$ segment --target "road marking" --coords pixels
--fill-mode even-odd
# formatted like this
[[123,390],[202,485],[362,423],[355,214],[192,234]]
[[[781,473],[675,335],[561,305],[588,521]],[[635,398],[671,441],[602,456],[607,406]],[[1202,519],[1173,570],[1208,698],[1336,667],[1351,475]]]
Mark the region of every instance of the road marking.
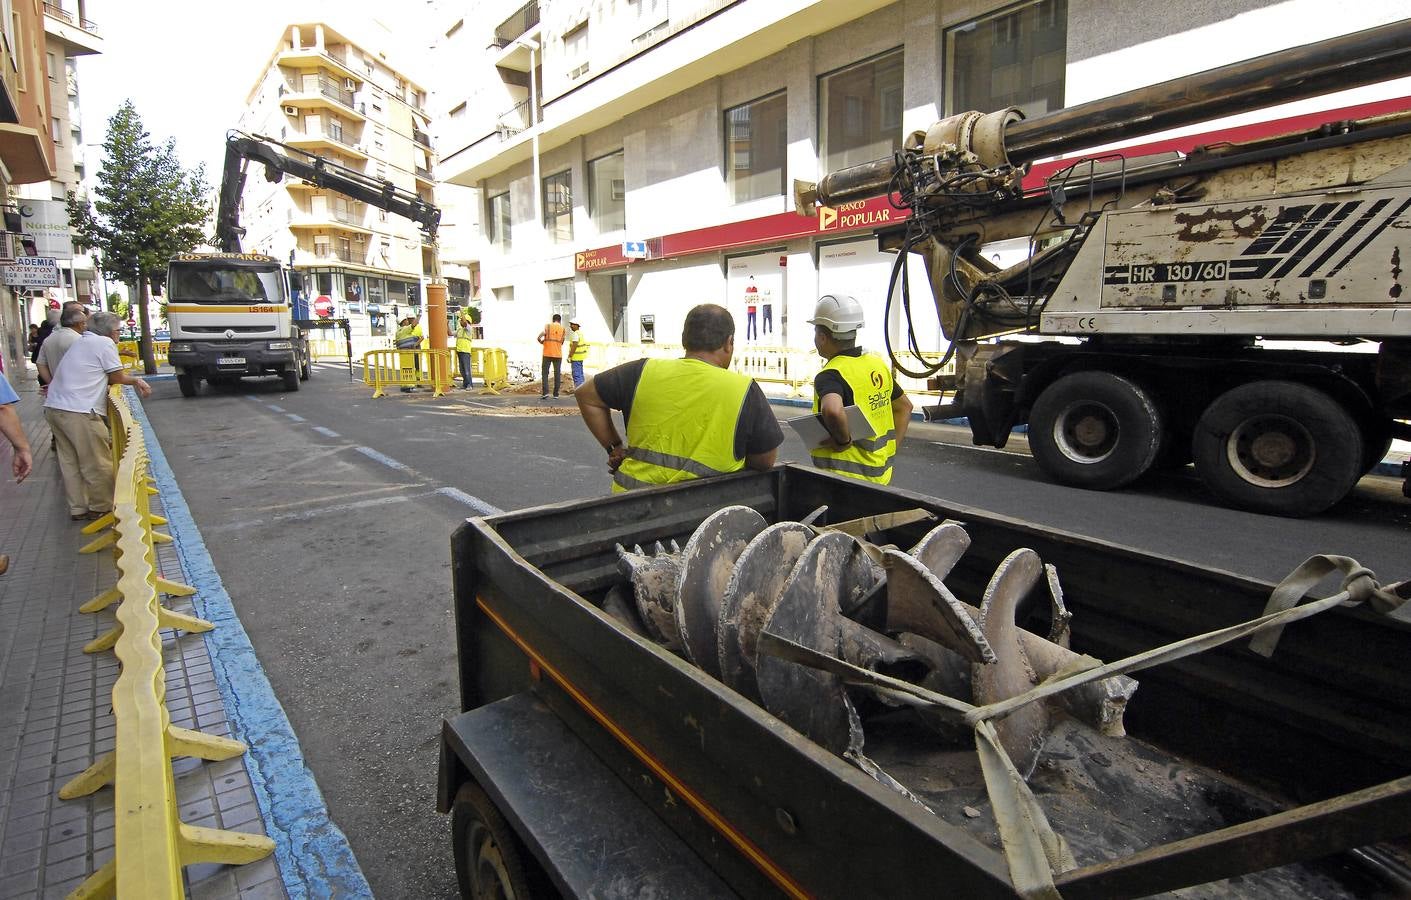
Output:
[[276,404],[271,403],[267,405],[270,410],[281,413],[285,411],[283,407]]
[[338,438],[342,436],[339,433],[323,426],[312,426],[312,430],[327,437],[334,438]]
[[435,493],[449,497],[471,507],[482,515],[497,515],[504,511],[483,500],[453,487],[443,487],[436,490]]
[[410,471],[410,467],[372,448],[364,446],[357,446],[354,449],[366,456],[393,469],[405,471]]
[[245,399],[257,402],[263,402],[258,396],[247,394],[243,395]]
[[293,421],[297,423],[302,423],[306,421],[304,417],[291,413],[285,413],[286,417]]
[[425,498],[439,491],[423,491],[415,493],[369,499],[326,506],[268,517],[221,524],[205,528],[208,533],[214,533],[239,530],[280,522],[311,520],[332,514],[338,514],[367,508],[385,506]]

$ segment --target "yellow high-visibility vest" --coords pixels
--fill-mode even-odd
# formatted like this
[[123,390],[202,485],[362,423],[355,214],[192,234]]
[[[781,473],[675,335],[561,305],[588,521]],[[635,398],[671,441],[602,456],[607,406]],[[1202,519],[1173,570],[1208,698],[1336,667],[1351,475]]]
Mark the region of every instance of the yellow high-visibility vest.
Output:
[[587,355],[590,344],[582,336],[581,328],[580,331],[571,333],[568,338],[570,345],[577,343],[570,356],[570,362],[582,362],[586,360]]
[[473,337],[472,326],[468,325],[459,325],[456,331],[455,338],[457,352],[471,352],[473,349]]
[[[843,475],[882,484],[890,483],[892,476],[892,459],[896,451],[894,424],[892,409],[893,378],[884,360],[875,354],[865,353],[856,356],[839,354],[825,362],[823,369],[837,371],[852,389],[855,404],[859,406],[877,434],[875,438],[854,437],[852,443],[841,450],[835,451],[814,448],[809,451],[816,467]],[[820,399],[815,393],[812,410],[819,413]]]
[[752,379],[697,359],[650,359],[645,363],[633,400],[627,427],[627,456],[614,476],[614,492],[728,473],[743,469],[744,461],[734,456],[735,431]]

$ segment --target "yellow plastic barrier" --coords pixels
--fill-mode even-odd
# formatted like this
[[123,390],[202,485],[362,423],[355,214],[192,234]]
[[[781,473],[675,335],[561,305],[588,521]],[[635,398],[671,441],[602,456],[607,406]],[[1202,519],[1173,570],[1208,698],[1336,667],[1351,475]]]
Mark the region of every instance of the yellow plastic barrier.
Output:
[[363,358],[364,373],[363,381],[374,388],[374,398],[383,396],[387,387],[407,387],[428,386],[434,389],[434,396],[442,396],[451,386],[452,362],[449,349],[378,349],[367,351]]
[[156,575],[147,474],[148,457],[141,431],[134,426],[126,400],[115,391],[109,400],[110,425],[115,435],[122,432],[124,449],[116,477],[114,515],[119,579],[115,590],[120,600],[114,645],[121,667],[112,695],[116,748],[65,785],[58,796],[66,800],[88,795],[107,785],[114,786],[114,857],[80,885],[70,897],[183,898],[182,866],[204,863],[243,864],[261,859],[273,852],[274,842],[263,836],[187,825],[180,821],[171,758],[181,755],[208,760],[232,759],[246,751],[244,743],[173,726],[165,702],[165,680],[160,629],[166,626],[157,591],[162,582]]
[[[138,371],[142,369],[142,363],[138,341],[127,340],[118,342],[118,352],[126,367],[132,371]],[[168,364],[169,341],[153,341],[154,360],[156,365],[160,366]]]
[[309,338],[310,358],[316,361],[327,360],[341,360],[347,357],[347,348],[344,340],[329,338]]
[[750,376],[757,382],[782,384],[788,386],[791,397],[802,396],[804,386],[811,384],[823,361],[815,354],[782,347],[737,347],[731,365],[733,371]]
[[479,391],[480,394],[497,394],[509,384],[507,354],[504,349],[492,347],[473,347],[472,352],[472,377],[480,377],[482,386]]

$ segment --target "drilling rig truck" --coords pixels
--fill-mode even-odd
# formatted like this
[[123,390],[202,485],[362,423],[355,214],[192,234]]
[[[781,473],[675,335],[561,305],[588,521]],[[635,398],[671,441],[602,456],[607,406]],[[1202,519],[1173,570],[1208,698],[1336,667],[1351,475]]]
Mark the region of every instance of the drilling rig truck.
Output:
[[[887,345],[897,367],[954,396],[927,411],[928,419],[967,417],[975,444],[1003,447],[1015,426],[1027,423],[1029,446],[1041,470],[1061,483],[1101,490],[1123,487],[1153,469],[1190,464],[1211,492],[1231,505],[1286,517],[1319,514],[1343,498],[1383,457],[1394,438],[1411,439],[1411,299],[1403,261],[1411,243],[1411,97],[1397,112],[1321,123],[1242,143],[1212,142],[1185,152],[1071,154],[1225,115],[1403,76],[1411,56],[1411,21],[1403,21],[1025,119],[1018,109],[960,112],[908,136],[897,154],[794,186],[800,213],[884,195],[909,214],[904,223],[877,231],[882,248],[897,251],[887,303],[901,303],[907,348],[920,353],[910,326],[911,291],[903,261],[911,252],[922,256],[948,350],[941,359],[918,370]],[[1028,237],[1028,258],[1004,269],[980,251],[989,242]],[[1031,163],[1067,157],[1037,185],[1029,177]]]

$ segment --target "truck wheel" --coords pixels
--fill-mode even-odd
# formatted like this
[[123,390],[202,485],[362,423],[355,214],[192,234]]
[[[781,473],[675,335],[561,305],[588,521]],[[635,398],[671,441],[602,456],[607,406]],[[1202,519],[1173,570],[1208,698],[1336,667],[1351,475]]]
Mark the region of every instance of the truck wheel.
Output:
[[1384,423],[1375,423],[1363,426],[1363,442],[1364,452],[1362,468],[1362,474],[1368,474],[1385,459],[1392,446],[1393,440],[1389,427]]
[[1091,371],[1070,374],[1056,380],[1041,393],[1029,416],[1029,443],[1034,458],[1046,473],[1064,484],[1106,491],[1128,484],[1150,469],[1163,443],[1164,424],[1160,408],[1144,388],[1129,379],[1107,372]]
[[180,391],[183,397],[195,397],[199,392],[199,377],[189,373],[177,373],[176,378]]
[[533,896],[529,874],[524,865],[524,851],[518,838],[492,801],[477,784],[467,782],[460,787],[452,808],[452,835],[454,856],[461,897],[470,900],[527,900]]
[[1345,497],[1363,473],[1364,453],[1361,430],[1346,409],[1322,391],[1290,381],[1256,381],[1231,389],[1212,402],[1197,423],[1193,446],[1197,472],[1213,493],[1232,506],[1283,516],[1306,516],[1322,512]]
[[295,392],[299,390],[299,374],[297,370],[293,369],[285,369],[280,372],[283,387],[286,392]]

